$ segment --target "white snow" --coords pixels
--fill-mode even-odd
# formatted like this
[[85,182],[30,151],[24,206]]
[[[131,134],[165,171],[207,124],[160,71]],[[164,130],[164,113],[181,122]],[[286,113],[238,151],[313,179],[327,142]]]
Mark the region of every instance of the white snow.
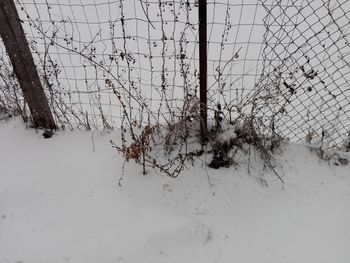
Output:
[[350,167],[329,165],[303,146],[292,144],[286,146],[283,154],[277,157],[279,169],[285,181],[283,190],[279,181],[272,175],[265,175],[268,187],[258,182],[259,169],[252,160],[251,173],[247,173],[247,163],[242,163],[239,168],[205,169],[205,156],[175,180],[151,171],[145,177],[141,173],[141,169],[131,162],[126,165],[122,187],[118,186],[123,159],[109,144],[110,138],[118,142],[118,132],[60,132],[50,139],[43,139],[40,132],[25,128],[20,119],[0,123],[0,263],[81,263],[140,262],[182,262],[297,263],[350,263]]

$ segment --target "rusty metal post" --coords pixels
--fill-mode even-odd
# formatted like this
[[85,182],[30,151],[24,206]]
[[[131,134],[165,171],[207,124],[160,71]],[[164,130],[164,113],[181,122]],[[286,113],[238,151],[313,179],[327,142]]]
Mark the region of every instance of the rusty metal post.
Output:
[[29,107],[33,120],[34,126],[39,128],[56,129],[56,126],[42,85],[40,81],[28,43],[24,33],[16,7],[13,0],[0,0],[0,34],[12,64],[14,71]]
[[205,141],[207,136],[207,0],[198,0],[199,2],[198,10],[199,26],[199,71],[200,93],[200,104],[201,126],[201,132],[202,140]]

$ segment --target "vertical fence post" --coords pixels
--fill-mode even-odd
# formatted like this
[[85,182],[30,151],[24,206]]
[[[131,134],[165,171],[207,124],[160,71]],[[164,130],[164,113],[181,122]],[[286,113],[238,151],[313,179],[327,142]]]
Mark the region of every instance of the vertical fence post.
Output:
[[198,0],[199,2],[198,8],[199,30],[199,71],[200,93],[200,104],[201,126],[201,132],[202,140],[205,141],[207,136],[207,0]]
[[35,127],[38,127],[51,129],[55,129],[56,127],[43,87],[40,81],[28,43],[26,39],[16,7],[13,0],[0,0],[0,34],[13,66],[14,72],[18,80],[24,96],[27,102],[33,119],[33,123]]

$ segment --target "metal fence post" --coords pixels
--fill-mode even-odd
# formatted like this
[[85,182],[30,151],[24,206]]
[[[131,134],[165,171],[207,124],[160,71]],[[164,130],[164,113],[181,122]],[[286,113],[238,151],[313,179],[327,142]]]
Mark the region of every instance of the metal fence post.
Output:
[[201,135],[203,140],[205,140],[207,136],[207,0],[199,0],[198,12],[199,24],[199,71],[200,93],[200,104],[201,126]]
[[27,102],[33,119],[33,123],[35,127],[42,128],[55,129],[56,127],[44,90],[39,78],[29,46],[24,33],[16,7],[13,0],[0,0],[0,35],[2,39],[13,66],[14,72],[18,80],[24,96]]

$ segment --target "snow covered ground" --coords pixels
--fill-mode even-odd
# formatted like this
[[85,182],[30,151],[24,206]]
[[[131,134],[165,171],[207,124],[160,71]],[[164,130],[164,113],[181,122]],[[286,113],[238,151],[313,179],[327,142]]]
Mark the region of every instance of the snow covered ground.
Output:
[[263,186],[257,179],[258,169],[248,174],[246,163],[237,168],[226,168],[219,170],[205,169],[205,159],[198,161],[196,167],[190,167],[176,180],[150,171],[147,176],[142,175],[139,167],[132,163],[127,164],[122,187],[118,186],[123,159],[109,144],[109,139],[118,140],[118,133],[62,132],[47,140],[33,130],[27,129],[19,119],[0,123],[0,263],[48,263],[175,262],[204,263],[208,262],[269,263],[350,263],[350,166],[341,167],[328,165],[304,146],[289,144],[282,155],[276,156],[285,182],[284,190],[274,176],[265,175],[269,186]]

